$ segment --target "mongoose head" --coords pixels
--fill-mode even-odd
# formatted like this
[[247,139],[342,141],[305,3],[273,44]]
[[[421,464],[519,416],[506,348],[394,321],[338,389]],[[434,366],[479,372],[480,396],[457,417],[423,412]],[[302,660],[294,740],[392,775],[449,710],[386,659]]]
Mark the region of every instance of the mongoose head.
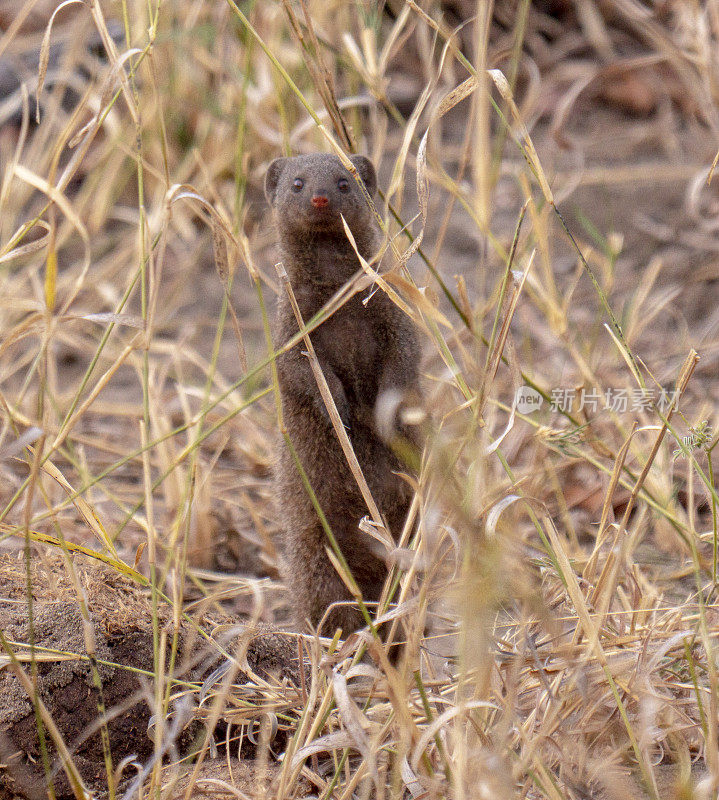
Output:
[[[265,180],[265,194],[277,217],[281,230],[301,237],[311,232],[337,233],[344,238],[345,234],[340,215],[344,217],[355,236],[375,227],[369,207],[357,183],[335,154],[311,154],[294,157],[278,158],[269,165]],[[377,183],[375,170],[371,162],[363,156],[355,155],[350,157],[371,197],[376,193]]]

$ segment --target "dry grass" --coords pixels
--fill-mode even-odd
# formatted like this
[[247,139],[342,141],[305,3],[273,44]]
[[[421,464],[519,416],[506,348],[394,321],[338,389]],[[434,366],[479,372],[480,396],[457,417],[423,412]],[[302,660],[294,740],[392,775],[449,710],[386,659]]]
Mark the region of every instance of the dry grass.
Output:
[[[307,669],[300,691],[283,680],[234,683],[236,668],[218,677],[216,687],[195,686],[207,730],[200,759],[156,764],[134,796],[189,796],[203,787],[233,794],[231,769],[224,785],[206,783],[200,763],[218,746],[210,734],[222,719],[234,754],[251,742],[256,768],[234,788],[234,796],[530,798],[714,798],[719,788],[717,645],[717,497],[712,460],[717,437],[701,423],[714,417],[719,393],[715,183],[707,183],[719,126],[716,2],[642,6],[619,0],[567,3],[562,21],[521,0],[489,9],[466,2],[342,2],[125,2],[102,3],[37,3],[1,3],[0,58],[22,73],[27,85],[0,98],[0,515],[2,546],[42,560],[44,548],[93,548],[118,571],[147,578],[155,614],[168,603],[178,624],[189,599],[224,600],[256,620],[283,621],[268,476],[276,419],[270,363],[284,343],[268,341],[267,317],[281,284],[272,266],[273,234],[260,188],[267,163],[280,152],[359,149],[382,166],[377,210],[388,239],[378,284],[413,316],[424,336],[426,405],[434,424],[417,482],[412,517],[392,558],[393,638],[409,642],[397,666],[371,634],[299,646]],[[156,752],[173,730],[167,713],[178,687],[156,635],[153,672]],[[602,393],[596,407],[549,409],[557,389]],[[545,397],[539,412],[520,414],[511,400],[524,384]],[[625,391],[626,407],[604,408],[605,391]],[[66,749],[63,762],[81,797],[84,791]],[[678,407],[660,400],[660,387],[682,399]]]

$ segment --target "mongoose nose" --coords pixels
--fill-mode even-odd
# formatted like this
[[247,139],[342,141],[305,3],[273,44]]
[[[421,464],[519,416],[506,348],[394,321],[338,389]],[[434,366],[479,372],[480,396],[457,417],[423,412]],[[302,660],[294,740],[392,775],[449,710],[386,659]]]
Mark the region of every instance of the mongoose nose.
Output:
[[316,195],[311,198],[311,204],[316,208],[324,208],[329,204],[329,200],[326,196]]

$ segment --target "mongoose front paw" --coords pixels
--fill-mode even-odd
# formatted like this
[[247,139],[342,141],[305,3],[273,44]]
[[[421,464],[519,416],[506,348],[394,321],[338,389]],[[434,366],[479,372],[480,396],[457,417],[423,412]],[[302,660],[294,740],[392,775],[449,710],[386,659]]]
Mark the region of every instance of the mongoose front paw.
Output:
[[421,397],[415,389],[401,390],[397,388],[389,388],[380,392],[375,405],[374,414],[376,430],[380,438],[398,454],[404,462],[414,466],[420,456],[426,431],[427,415],[421,404]]
[[403,390],[396,388],[391,388],[380,391],[375,406],[375,422],[378,434],[388,445],[398,434],[412,440],[416,439],[418,432],[418,428],[426,422],[427,415],[421,404],[421,398],[416,390]]

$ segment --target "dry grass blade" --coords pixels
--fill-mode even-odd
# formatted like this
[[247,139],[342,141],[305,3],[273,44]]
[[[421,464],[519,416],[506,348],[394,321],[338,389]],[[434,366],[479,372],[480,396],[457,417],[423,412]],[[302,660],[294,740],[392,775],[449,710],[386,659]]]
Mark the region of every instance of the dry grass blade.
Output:
[[[404,313],[412,319],[416,320],[416,315],[411,308],[391,287],[388,282],[388,278],[378,273],[362,256],[358,251],[354,237],[347,223],[343,220],[345,233],[357,256],[363,270],[372,283],[376,283]],[[437,314],[441,313],[435,309],[431,309],[432,313]]]
[[596,566],[600,551],[603,544],[612,502],[632,439],[638,427],[635,422],[629,435],[620,449],[615,460],[603,506],[594,550],[587,563],[582,575],[584,579],[594,583]]
[[309,11],[305,0],[301,0],[304,18],[312,49],[311,54],[304,41],[300,24],[289,0],[283,0],[283,6],[290,22],[292,30],[298,41],[303,48],[303,55],[315,85],[322,100],[341,144],[349,152],[353,152],[357,149],[352,135],[345,121],[337,99],[336,92],[332,75],[325,62]]
[[350,737],[351,745],[362,754],[367,764],[367,769],[374,779],[376,789],[380,792],[379,778],[376,769],[374,754],[371,748],[370,737],[365,729],[368,725],[368,721],[364,718],[349,694],[346,678],[342,674],[335,670],[332,676],[333,689],[335,700],[342,722]]
[[233,275],[230,269],[226,243],[223,230],[213,215],[211,219],[213,244],[213,250],[215,258],[215,265],[219,276],[225,289],[228,308],[230,312],[238,347],[238,354],[240,366],[243,372],[247,372],[248,366],[247,357],[239,321],[230,296]]
[[[506,309],[493,347],[488,353],[488,364],[478,403],[478,413],[482,416],[487,391],[496,377],[497,371],[509,333],[509,329],[523,288],[532,266],[537,250],[533,250],[528,260],[527,265],[520,277],[513,279],[510,291],[505,297]],[[507,277],[509,277],[512,264],[510,260],[507,269]]]
[[[83,498],[75,494],[71,486],[56,466],[49,460],[45,460],[41,468],[55,480],[73,496],[72,501],[85,521],[91,529],[101,544],[108,552],[113,559],[118,559],[117,551],[102,525],[93,510]],[[29,447],[30,452],[35,452]]]
[[[379,509],[373,498],[339,414],[330,389],[315,353],[314,348],[308,334],[304,334],[303,338],[310,364],[324,403],[348,464],[360,490],[372,518],[373,524],[380,533],[384,533],[388,546],[390,545],[389,535],[386,531]],[[278,275],[289,297],[300,331],[306,327],[303,319],[286,272],[280,263],[277,267]]]
[[528,160],[531,169],[538,181],[544,197],[549,204],[554,204],[554,198],[532,140],[515,103],[510,86],[503,73],[496,69],[492,69],[487,72],[510,109],[515,123],[518,127],[519,136],[524,146],[522,152]]
[[[717,637],[719,525],[716,479],[719,318],[716,301],[719,20],[714,4],[579,0],[573,3],[392,2],[154,3],[0,0],[0,661],[0,796],[187,798],[204,793],[243,798],[475,798],[542,800],[715,797],[719,786]],[[282,544],[270,480],[282,414],[269,395],[278,385],[276,356],[304,349],[367,512],[359,534],[386,548],[391,574],[371,615],[328,523],[328,562],[349,590],[369,629],[329,640],[287,632],[294,590],[279,581]],[[360,293],[381,292],[417,325],[422,341],[422,400],[409,418],[397,397],[375,409],[374,420],[420,422],[427,443],[407,486],[411,509],[396,543],[383,527],[384,493],[362,469],[313,351],[324,323]],[[269,305],[277,293],[300,303],[303,286],[274,275],[276,237],[262,193],[266,167],[277,155],[335,152],[361,189],[385,241],[375,259],[358,259],[357,272],[284,342],[272,342]],[[349,153],[372,153],[383,204],[373,205]],[[370,350],[354,385],[374,387]],[[340,497],[321,520],[344,512]]]

